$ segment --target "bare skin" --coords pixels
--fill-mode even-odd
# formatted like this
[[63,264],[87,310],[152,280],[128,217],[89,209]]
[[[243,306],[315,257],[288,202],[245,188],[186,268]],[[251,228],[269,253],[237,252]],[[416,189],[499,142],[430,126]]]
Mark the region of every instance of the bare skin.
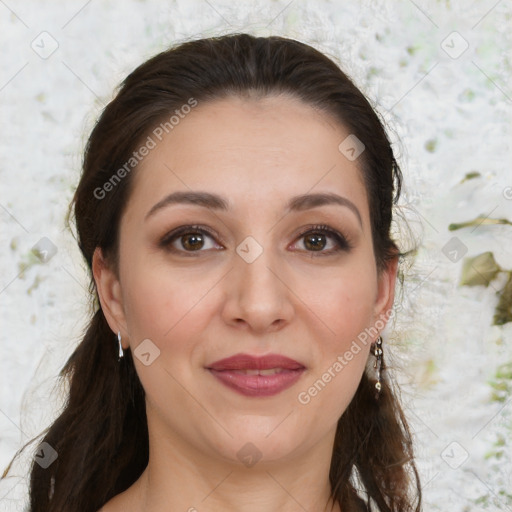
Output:
[[[282,96],[255,100],[232,98],[199,105],[176,126],[140,164],[134,177],[134,188],[121,221],[119,275],[114,274],[98,248],[93,258],[93,270],[103,309],[113,333],[121,332],[124,348],[133,351],[147,338],[161,353],[147,366],[134,356],[137,373],[145,390],[150,442],[150,463],[133,486],[109,501],[100,512],[212,512],[276,512],[341,510],[330,502],[329,468],[337,422],[353,397],[369,358],[371,339],[336,373],[331,368],[362,331],[384,318],[392,306],[396,273],[396,259],[379,275],[376,270],[367,197],[357,161],[349,161],[337,148],[349,133],[329,117],[294,98]],[[300,362],[307,368],[295,385],[271,397],[247,397],[225,386],[205,368],[214,361],[239,353],[262,355],[276,352]],[[147,216],[152,207],[172,192],[194,190],[223,196],[231,207],[227,210],[208,208],[195,204],[171,203]],[[329,204],[288,212],[286,206],[291,197],[317,193],[338,194],[354,205]],[[297,399],[330,369],[332,379],[306,403]],[[244,248],[263,251],[250,263],[235,250],[249,235],[258,243]],[[212,234],[191,229],[163,245],[159,242],[175,228],[192,225],[208,228]],[[325,225],[350,240],[350,249],[327,232],[320,233],[316,225]],[[258,461],[249,467],[239,454],[244,446]]]

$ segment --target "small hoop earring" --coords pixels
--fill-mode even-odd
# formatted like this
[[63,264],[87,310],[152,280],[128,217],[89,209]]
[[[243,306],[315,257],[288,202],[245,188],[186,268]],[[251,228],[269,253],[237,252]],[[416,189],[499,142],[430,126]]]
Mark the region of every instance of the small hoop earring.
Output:
[[118,361],[122,358],[124,357],[124,353],[121,342],[121,334],[119,330],[117,336],[118,340],[119,350]]
[[377,381],[375,385],[375,388],[377,392],[376,397],[377,398],[379,397],[382,387],[381,379],[382,361],[382,357],[383,353],[382,344],[383,341],[381,335],[375,342],[374,350],[374,354],[375,358],[374,367],[377,373]]

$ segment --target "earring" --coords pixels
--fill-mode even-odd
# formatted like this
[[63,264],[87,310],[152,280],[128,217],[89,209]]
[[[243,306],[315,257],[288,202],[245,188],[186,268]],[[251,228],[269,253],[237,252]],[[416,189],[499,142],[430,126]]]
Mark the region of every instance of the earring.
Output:
[[379,336],[375,343],[374,350],[375,359],[374,366],[377,372],[377,381],[375,385],[377,392],[377,399],[379,395],[382,388],[381,380],[382,358],[383,353],[382,346],[382,338],[383,337]]
[[118,338],[119,350],[118,361],[122,358],[124,357],[124,353],[121,342],[121,336],[120,331],[118,331],[117,338]]

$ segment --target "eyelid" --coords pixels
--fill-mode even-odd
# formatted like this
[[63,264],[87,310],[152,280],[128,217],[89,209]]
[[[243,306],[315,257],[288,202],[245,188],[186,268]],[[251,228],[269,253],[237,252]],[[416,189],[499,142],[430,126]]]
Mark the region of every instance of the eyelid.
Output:
[[306,251],[312,254],[316,253],[320,256],[334,254],[343,251],[348,252],[354,248],[354,244],[350,237],[326,224],[316,224],[314,225],[310,225],[302,228],[296,236],[296,239],[300,238],[310,233],[318,233],[330,235],[330,237],[335,239],[337,243],[337,249],[326,251]]
[[[295,245],[299,239],[310,233],[315,233],[326,234],[335,240],[336,244],[336,248],[326,251],[303,251],[315,256],[329,256],[343,251],[348,252],[355,246],[349,237],[328,225],[322,224],[304,226],[294,237],[293,245]],[[201,225],[195,224],[193,225],[184,225],[172,230],[164,235],[157,244],[164,249],[168,249],[172,252],[180,253],[189,255],[200,254],[204,250],[190,251],[172,249],[168,248],[174,240],[185,234],[198,233],[206,234],[217,241],[218,239],[224,245],[228,245],[224,241],[221,236],[208,227]]]
[[[167,233],[162,237],[158,243],[159,246],[164,248],[168,247],[173,239],[177,239],[181,236],[191,233],[200,233],[205,234],[213,238],[218,240],[225,245],[226,243],[221,236],[206,226],[194,224],[195,225],[184,225],[176,228]],[[181,252],[187,252],[191,253],[196,252],[205,252],[203,251],[178,251]]]

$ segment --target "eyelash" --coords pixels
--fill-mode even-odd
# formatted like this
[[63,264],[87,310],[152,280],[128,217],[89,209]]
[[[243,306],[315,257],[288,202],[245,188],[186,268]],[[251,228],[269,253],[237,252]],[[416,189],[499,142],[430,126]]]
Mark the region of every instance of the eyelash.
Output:
[[[344,235],[326,225],[314,225],[307,228],[298,234],[298,239],[302,238],[309,234],[326,234],[335,240],[337,247],[328,251],[305,251],[311,253],[311,257],[322,256],[327,256],[336,254],[342,251],[349,252],[353,247],[351,241]],[[195,253],[205,252],[202,250],[192,251],[178,250],[170,246],[172,242],[182,236],[190,234],[203,234],[214,238],[217,236],[206,227],[198,225],[190,225],[186,226],[182,226],[165,235],[159,242],[158,246],[172,252],[184,253],[188,256],[195,256]]]

